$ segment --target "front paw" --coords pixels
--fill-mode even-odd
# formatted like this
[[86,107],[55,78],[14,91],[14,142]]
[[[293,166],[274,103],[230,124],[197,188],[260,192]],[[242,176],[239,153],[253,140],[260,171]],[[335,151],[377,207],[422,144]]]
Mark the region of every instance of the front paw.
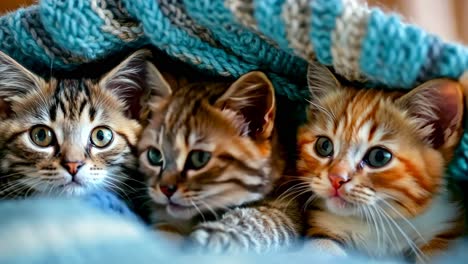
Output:
[[216,222],[212,222],[210,223],[204,223],[200,225],[191,233],[190,237],[190,241],[195,248],[199,250],[216,254],[227,253],[235,253],[242,252],[248,249],[248,245],[239,243],[242,239],[240,233],[232,228]]

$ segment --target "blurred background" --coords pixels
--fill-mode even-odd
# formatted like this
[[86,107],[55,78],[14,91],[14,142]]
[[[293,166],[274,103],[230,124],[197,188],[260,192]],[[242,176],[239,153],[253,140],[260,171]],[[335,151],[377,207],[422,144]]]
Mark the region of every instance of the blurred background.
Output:
[[[428,31],[436,34],[448,41],[456,41],[468,45],[468,0],[368,0],[370,6],[378,6],[384,9],[385,11],[398,12],[404,17],[406,21],[420,26]],[[22,6],[27,6],[37,1],[34,0],[0,0],[0,14],[4,14],[5,12],[14,10]]]

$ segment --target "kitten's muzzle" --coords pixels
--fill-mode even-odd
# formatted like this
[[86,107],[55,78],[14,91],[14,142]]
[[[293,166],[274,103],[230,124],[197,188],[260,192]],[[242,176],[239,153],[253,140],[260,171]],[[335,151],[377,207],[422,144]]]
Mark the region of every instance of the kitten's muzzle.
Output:
[[171,198],[173,194],[177,191],[177,185],[160,185],[160,187],[159,187],[161,191],[167,198]]
[[83,161],[62,161],[61,164],[70,174],[70,175],[74,176],[78,173],[79,169],[86,163]]
[[351,180],[350,178],[342,175],[336,174],[329,174],[328,177],[331,184],[335,190],[338,190],[341,186],[345,184]]

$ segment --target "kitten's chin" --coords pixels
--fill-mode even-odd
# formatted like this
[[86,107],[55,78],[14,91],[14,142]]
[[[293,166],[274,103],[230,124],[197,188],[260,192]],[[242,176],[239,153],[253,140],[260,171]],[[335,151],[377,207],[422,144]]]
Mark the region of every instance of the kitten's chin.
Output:
[[355,206],[351,203],[339,197],[331,197],[326,199],[325,204],[329,211],[337,215],[343,216],[347,216],[354,215],[356,211]]
[[166,212],[172,217],[177,219],[188,220],[192,218],[197,215],[197,210],[191,206],[183,206],[171,203],[171,204],[166,205]]
[[78,183],[74,182],[70,182],[63,185],[51,184],[53,185],[47,184],[43,184],[34,186],[34,192],[36,196],[51,197],[73,197],[86,195],[88,193],[93,189],[88,186]]
[[89,192],[89,188],[86,188],[86,186],[72,182],[64,186],[57,190],[58,193],[62,192],[64,196],[71,197],[84,195]]

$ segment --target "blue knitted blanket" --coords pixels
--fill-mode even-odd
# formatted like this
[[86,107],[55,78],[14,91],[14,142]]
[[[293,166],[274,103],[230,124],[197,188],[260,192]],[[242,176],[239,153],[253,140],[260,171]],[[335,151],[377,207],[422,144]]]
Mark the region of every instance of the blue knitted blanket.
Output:
[[[373,85],[408,89],[426,80],[441,76],[457,78],[468,68],[468,48],[454,43],[446,43],[436,36],[429,34],[419,28],[404,23],[397,16],[385,14],[378,9],[371,9],[357,0],[42,0],[35,6],[15,11],[0,18],[0,49],[33,70],[53,69],[70,70],[82,64],[95,61],[129,49],[133,49],[150,44],[171,56],[200,69],[217,75],[237,77],[246,72],[256,69],[265,71],[273,81],[279,95],[286,97],[296,105],[298,109],[289,109],[293,115],[299,115],[308,95],[305,81],[307,63],[315,59],[324,65],[333,66],[336,72],[350,80],[365,81]],[[451,175],[465,178],[468,170],[468,134],[465,132],[454,162],[450,167]]]

